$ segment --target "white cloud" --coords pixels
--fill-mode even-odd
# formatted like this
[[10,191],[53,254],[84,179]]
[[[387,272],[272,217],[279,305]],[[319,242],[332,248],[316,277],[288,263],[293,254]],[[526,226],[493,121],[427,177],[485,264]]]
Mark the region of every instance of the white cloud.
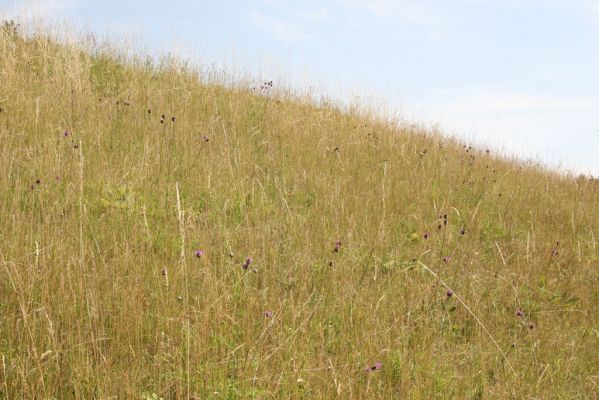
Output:
[[312,9],[303,11],[298,14],[304,20],[310,22],[321,22],[329,19],[330,15],[329,11],[325,8],[320,8],[316,9]]
[[520,2],[524,5],[539,7],[540,5],[560,9],[565,13],[575,17],[587,24],[599,26],[599,2],[596,0],[546,0],[546,3],[541,3],[536,0],[509,0],[517,3]]
[[594,25],[599,26],[599,2],[595,1],[585,1],[583,9],[584,14],[584,18],[590,23]]
[[459,111],[463,114],[477,115],[482,114],[491,114],[507,112],[549,112],[571,110],[591,109],[599,107],[599,99],[595,98],[559,97],[543,96],[527,93],[519,93],[492,93],[468,94],[451,103],[451,107],[454,111]]
[[[451,38],[461,34],[463,28],[453,20],[452,15],[455,6],[436,0],[403,0],[399,1],[389,0],[333,0],[337,5],[350,12],[349,26],[353,29],[364,29],[368,30],[384,28],[394,35],[398,35],[398,28],[405,27],[409,29],[408,34],[435,40]],[[415,28],[419,29],[417,33],[411,30]]]
[[19,1],[14,1],[4,10],[0,12],[1,18],[13,18],[25,21],[31,21],[35,22],[46,21],[58,18],[64,13],[64,11],[78,3],[76,0],[21,0]]
[[313,36],[306,32],[303,26],[297,23],[286,22],[286,21],[254,11],[251,15],[252,21],[263,29],[267,31],[280,40],[289,41],[294,41],[310,39]]
[[357,8],[361,8],[373,14],[378,17],[395,18],[400,19],[412,24],[437,27],[443,24],[442,19],[439,14],[434,11],[426,1],[416,1],[412,0],[404,1],[378,0],[343,0],[346,6]]

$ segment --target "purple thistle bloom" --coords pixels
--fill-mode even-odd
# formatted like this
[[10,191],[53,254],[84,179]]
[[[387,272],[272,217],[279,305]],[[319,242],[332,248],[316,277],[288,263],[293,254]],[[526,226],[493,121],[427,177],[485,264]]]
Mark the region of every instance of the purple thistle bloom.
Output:
[[273,316],[273,312],[269,310],[267,310],[264,312],[264,316],[267,318],[272,318]]
[[559,240],[557,243],[556,241],[556,246],[552,249],[551,254],[552,257],[554,257],[558,255],[559,254],[558,249],[560,244]]
[[518,309],[516,312],[516,317],[523,317],[524,313],[521,309]]
[[201,258],[204,253],[204,251],[200,249],[197,250],[196,249],[194,253],[197,258]]
[[426,232],[423,234],[423,237],[426,241],[429,237],[429,234],[430,233]]
[[253,261],[251,257],[247,257],[243,265],[243,269],[247,270],[252,263]]
[[70,136],[70,132],[67,130],[66,129],[63,133],[63,136],[66,137]]
[[449,298],[453,296],[453,291],[450,289],[448,289],[446,294],[448,298]]
[[382,369],[382,362],[378,361],[376,361],[373,366],[367,367],[365,368],[365,372],[368,373],[378,370]]
[[342,242],[339,240],[338,239],[335,243],[335,248],[334,246],[333,252],[338,253],[340,250],[340,246],[341,248]]

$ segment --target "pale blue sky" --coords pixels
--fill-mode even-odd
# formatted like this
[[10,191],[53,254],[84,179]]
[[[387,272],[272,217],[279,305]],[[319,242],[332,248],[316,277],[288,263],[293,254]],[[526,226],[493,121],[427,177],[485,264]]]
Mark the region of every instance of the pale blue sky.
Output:
[[67,25],[119,38],[125,36],[153,52],[170,51],[183,58],[200,59],[207,64],[226,65],[228,69],[247,72],[258,78],[282,79],[297,89],[312,86],[325,94],[347,98],[350,94],[368,98],[385,99],[387,106],[400,111],[406,118],[431,124],[440,123],[444,130],[472,141],[491,144],[523,157],[535,157],[549,164],[587,173],[599,174],[599,0],[348,0],[296,1],[274,0],[233,1],[63,0],[0,0],[0,12],[5,15],[66,21]]

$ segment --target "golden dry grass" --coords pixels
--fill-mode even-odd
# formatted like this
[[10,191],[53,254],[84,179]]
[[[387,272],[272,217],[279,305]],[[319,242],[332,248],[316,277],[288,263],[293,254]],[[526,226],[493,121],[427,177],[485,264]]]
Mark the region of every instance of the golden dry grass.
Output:
[[[440,399],[463,398],[593,399],[599,397],[599,252],[595,235],[599,232],[599,183],[558,174],[466,146],[415,126],[392,124],[367,113],[314,105],[282,94],[265,96],[245,88],[228,88],[207,82],[173,62],[156,67],[140,61],[122,61],[115,53],[91,53],[38,36],[22,38],[7,24],[0,33],[0,395],[4,398],[89,398],[316,399]],[[364,371],[381,361],[380,370]],[[254,261],[244,270],[247,256]]]

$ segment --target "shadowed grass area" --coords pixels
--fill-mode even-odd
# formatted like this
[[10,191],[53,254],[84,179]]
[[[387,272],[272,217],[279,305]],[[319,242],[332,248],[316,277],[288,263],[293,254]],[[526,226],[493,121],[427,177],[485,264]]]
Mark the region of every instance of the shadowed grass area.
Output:
[[306,399],[597,398],[599,391],[599,252],[595,235],[599,230],[599,182],[564,176],[461,144],[419,127],[388,122],[367,113],[314,105],[285,94],[272,95],[204,82],[198,75],[172,62],[157,66],[141,61],[123,61],[107,52],[94,54],[38,36],[23,38],[8,24],[0,31],[0,264],[0,392],[3,398],[99,398]]

